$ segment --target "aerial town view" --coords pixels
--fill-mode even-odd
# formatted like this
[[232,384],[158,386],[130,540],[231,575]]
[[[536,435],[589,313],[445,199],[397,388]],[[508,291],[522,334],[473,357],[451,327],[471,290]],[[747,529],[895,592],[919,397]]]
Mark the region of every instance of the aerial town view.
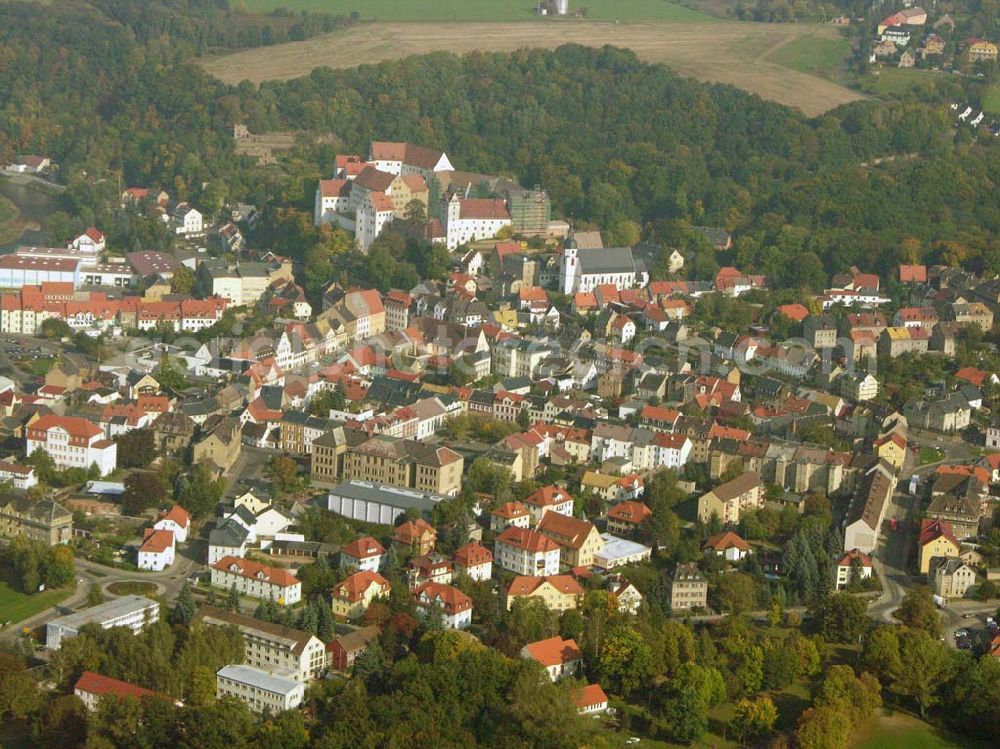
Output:
[[878,0],[465,0],[0,0],[0,748],[9,749],[994,749],[1000,746],[1000,8],[996,0]]

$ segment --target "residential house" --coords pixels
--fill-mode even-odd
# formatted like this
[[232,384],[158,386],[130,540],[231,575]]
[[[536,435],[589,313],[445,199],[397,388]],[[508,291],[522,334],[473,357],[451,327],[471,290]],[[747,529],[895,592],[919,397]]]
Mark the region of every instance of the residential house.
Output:
[[960,598],[964,597],[969,588],[976,584],[976,574],[975,570],[958,557],[946,557],[944,558],[936,558],[932,563],[930,578],[932,591],[937,595],[945,599]]
[[273,599],[278,605],[289,606],[299,602],[301,598],[301,582],[289,571],[264,565],[244,559],[230,556],[223,558],[211,565],[211,586],[228,590],[233,587],[242,595],[260,599]]
[[526,497],[523,503],[531,515],[532,524],[538,524],[549,511],[566,516],[573,516],[573,498],[563,488],[553,485],[549,485],[537,489]]
[[73,534],[73,513],[62,505],[47,499],[33,499],[24,495],[9,495],[0,499],[0,537],[9,538],[23,535],[30,539],[50,546],[69,542]]
[[186,542],[190,528],[191,522],[190,514],[181,506],[175,504],[167,511],[160,514],[157,521],[154,524],[153,528],[159,530],[166,530],[171,532],[178,543],[182,543]]
[[542,666],[551,680],[556,682],[562,679],[574,676],[582,666],[583,658],[582,652],[574,640],[570,639],[565,640],[557,636],[548,639],[529,643],[522,648],[521,657],[526,659],[533,660]]
[[246,703],[250,710],[256,713],[268,713],[275,714],[296,708],[304,700],[305,688],[303,683],[283,676],[246,665],[227,665],[218,671],[216,677],[217,686],[216,693],[217,700],[229,696]]
[[393,533],[393,543],[410,553],[420,556],[426,555],[433,551],[437,537],[437,532],[429,523],[421,518],[414,520],[408,520],[396,527]]
[[560,560],[562,565],[570,568],[593,566],[595,555],[603,549],[604,543],[599,532],[593,523],[555,512],[548,512],[543,515],[537,526],[537,531],[549,537],[561,547]]
[[752,472],[745,472],[740,476],[701,496],[698,502],[698,517],[703,522],[708,522],[714,513],[724,525],[738,524],[742,510],[753,510],[763,508],[763,488],[760,475]]
[[508,610],[518,598],[533,597],[541,599],[548,610],[559,612],[576,608],[584,594],[584,590],[577,580],[569,575],[559,575],[537,576],[530,575],[526,576],[516,576],[511,582],[506,591],[506,606]]
[[490,550],[478,542],[473,540],[463,545],[455,552],[454,561],[455,574],[464,574],[473,580],[482,582],[490,579],[492,575],[493,554]]
[[163,530],[152,528],[148,528],[144,530],[143,541],[138,550],[137,567],[141,570],[162,571],[173,564],[175,556],[175,536],[171,530]]
[[117,466],[117,444],[105,438],[102,429],[92,422],[82,418],[47,414],[29,424],[26,430],[26,455],[31,456],[36,450],[43,449],[51,456],[56,466],[64,468],[79,468],[88,469],[95,464],[103,476],[114,471]]
[[707,602],[708,582],[694,563],[678,564],[670,582],[670,601],[671,609],[676,612],[689,610],[697,608],[707,608]]
[[494,558],[502,568],[520,575],[537,576],[557,575],[559,571],[561,547],[554,541],[539,531],[514,526],[510,526],[496,537],[494,544]]
[[741,561],[751,553],[751,549],[748,543],[734,532],[730,531],[726,531],[709,537],[703,546],[703,550],[706,554],[710,553],[720,556],[731,562]]
[[351,575],[334,587],[331,594],[333,615],[344,618],[353,619],[360,617],[375,599],[388,596],[390,591],[390,583],[376,571],[364,570]]
[[371,643],[377,641],[380,633],[380,627],[373,625],[354,630],[338,637],[331,641],[327,647],[329,655],[330,667],[335,670],[342,672],[350,671],[357,657],[366,650]]
[[364,536],[340,547],[340,569],[355,569],[361,571],[377,572],[382,567],[386,551],[378,541],[369,536]]
[[851,583],[855,575],[861,580],[871,577],[873,571],[872,558],[856,549],[852,549],[846,553],[838,560],[837,565],[835,586],[837,590],[845,588]]
[[880,460],[859,480],[845,521],[845,551],[856,549],[869,555],[875,550],[882,523],[896,484],[895,473],[891,466]]
[[607,515],[607,529],[611,533],[627,536],[631,536],[646,522],[652,517],[652,512],[644,503],[632,500],[627,500],[617,504],[610,509]]
[[416,589],[413,593],[418,614],[425,618],[430,615],[432,611],[439,611],[442,617],[444,627],[448,629],[465,629],[471,626],[473,606],[472,599],[460,590],[450,585],[434,582],[426,582]]

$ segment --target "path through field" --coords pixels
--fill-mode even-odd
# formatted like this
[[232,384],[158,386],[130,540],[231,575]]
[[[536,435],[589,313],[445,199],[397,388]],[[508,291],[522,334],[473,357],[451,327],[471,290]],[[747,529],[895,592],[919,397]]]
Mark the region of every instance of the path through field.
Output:
[[644,60],[665,63],[681,74],[707,81],[732,84],[774,101],[801,109],[806,114],[813,117],[841,104],[861,98],[859,94],[824,78],[786,68],[768,60],[771,52],[804,35],[837,37],[833,27],[805,24],[757,24],[733,22],[623,24],[569,21],[549,23],[365,23],[347,30],[303,41],[248,50],[201,61],[206,70],[228,83],[296,78],[320,66],[343,68],[434,51],[468,52],[478,50],[508,51],[520,48],[552,48],[569,42],[598,47],[606,44],[632,49]]

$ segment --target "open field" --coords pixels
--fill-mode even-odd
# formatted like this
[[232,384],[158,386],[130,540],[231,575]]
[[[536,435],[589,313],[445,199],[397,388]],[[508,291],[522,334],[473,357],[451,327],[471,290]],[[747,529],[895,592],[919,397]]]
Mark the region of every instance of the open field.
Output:
[[989,90],[985,92],[982,98],[982,105],[984,110],[990,113],[996,114],[1000,114],[1000,84],[994,84]]
[[896,749],[902,747],[909,749],[959,749],[972,746],[912,716],[900,713],[880,715],[868,725],[857,729],[851,749]]
[[72,592],[71,588],[48,590],[30,596],[15,590],[5,581],[0,581],[0,623],[22,621],[57,604],[69,596]]
[[[841,41],[834,27],[806,24],[759,24],[723,22],[625,24],[563,21],[554,23],[515,23],[363,24],[344,31],[287,44],[253,49],[202,60],[205,69],[225,82],[283,80],[302,76],[317,67],[345,68],[436,51],[466,52],[487,50],[508,51],[523,48],[552,48],[568,43],[596,46],[610,45],[632,49],[645,61],[666,63],[680,74],[711,82],[728,83],[815,116],[861,96],[833,82],[775,62],[774,55],[801,38],[824,40],[820,64],[829,58],[827,42]],[[791,58],[800,65],[811,56],[793,47]]]
[[[537,3],[532,0],[428,0],[312,0],[245,0],[244,4],[249,10],[266,11],[281,7],[297,11],[301,10],[321,12],[346,16],[356,10],[362,19],[425,22],[456,21],[527,21],[539,19],[535,12]],[[705,20],[705,15],[670,0],[585,0],[569,3],[570,13],[582,7],[587,8],[587,18],[602,20]]]
[[774,51],[768,58],[770,62],[802,72],[828,76],[834,75],[841,67],[844,60],[851,52],[851,44],[846,38],[842,38],[809,34],[798,37]]
[[877,96],[890,96],[904,93],[910,89],[929,83],[934,83],[949,74],[941,72],[928,70],[885,67],[877,70],[877,76],[873,73],[858,80],[863,89]]

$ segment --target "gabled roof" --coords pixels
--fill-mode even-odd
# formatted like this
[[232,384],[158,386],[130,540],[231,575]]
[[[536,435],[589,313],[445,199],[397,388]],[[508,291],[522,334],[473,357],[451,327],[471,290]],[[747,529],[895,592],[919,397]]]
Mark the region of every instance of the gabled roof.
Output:
[[495,538],[496,542],[532,553],[545,553],[559,550],[559,545],[547,536],[537,531],[515,526],[510,526]]
[[569,575],[552,575],[550,576],[517,576],[513,578],[507,591],[507,596],[529,596],[535,593],[542,585],[547,584],[553,587],[560,593],[566,595],[583,595],[584,591],[579,582],[573,577]]
[[545,667],[562,665],[575,661],[582,660],[583,654],[576,642],[572,639],[563,640],[560,636],[556,636],[548,639],[530,643],[524,646],[524,652],[533,659]]
[[166,549],[174,547],[174,536],[173,532],[169,530],[155,529],[147,528],[144,532],[144,539],[142,544],[138,550],[142,553],[154,553],[158,554],[163,553]]
[[262,580],[283,587],[294,586],[300,582],[291,572],[279,568],[271,567],[248,560],[227,555],[212,565],[215,569],[248,578]]
[[551,485],[538,488],[524,499],[524,504],[539,507],[553,506],[559,504],[569,501],[573,499],[569,493],[559,487]]
[[83,418],[67,416],[60,416],[53,414],[46,414],[28,426],[30,430],[47,431],[54,428],[61,428],[73,437],[89,439],[103,434],[102,430],[95,424]]
[[954,535],[951,524],[947,521],[925,518],[921,523],[921,527],[919,537],[919,544],[922,547],[942,537],[952,543],[956,549],[961,547]]
[[341,553],[356,559],[361,560],[383,555],[385,551],[384,547],[375,539],[369,536],[365,536],[348,543],[341,547]]
[[608,511],[608,518],[627,523],[638,524],[644,522],[652,516],[652,513],[648,506],[641,502],[631,500],[627,500],[617,504]]
[[548,536],[558,538],[561,545],[576,549],[581,548],[587,539],[595,529],[592,523],[556,512],[550,511],[543,515],[537,529]]
[[120,680],[101,675],[91,671],[84,671],[74,685],[74,689],[99,696],[112,695],[120,699],[130,698],[140,702],[143,697],[156,697],[166,699],[165,697],[151,690]]
[[493,555],[491,551],[477,541],[470,541],[458,549],[455,553],[454,560],[456,565],[468,568],[488,563],[493,561]]
[[745,552],[750,551],[750,547],[748,543],[734,532],[730,531],[725,532],[711,536],[705,542],[704,548],[720,552],[724,551],[730,548],[736,548],[741,551]]
[[379,586],[382,590],[387,592],[390,587],[390,582],[377,572],[367,571],[360,571],[351,575],[333,588],[332,595],[334,599],[345,600],[352,603],[360,600],[364,594],[373,584]]

